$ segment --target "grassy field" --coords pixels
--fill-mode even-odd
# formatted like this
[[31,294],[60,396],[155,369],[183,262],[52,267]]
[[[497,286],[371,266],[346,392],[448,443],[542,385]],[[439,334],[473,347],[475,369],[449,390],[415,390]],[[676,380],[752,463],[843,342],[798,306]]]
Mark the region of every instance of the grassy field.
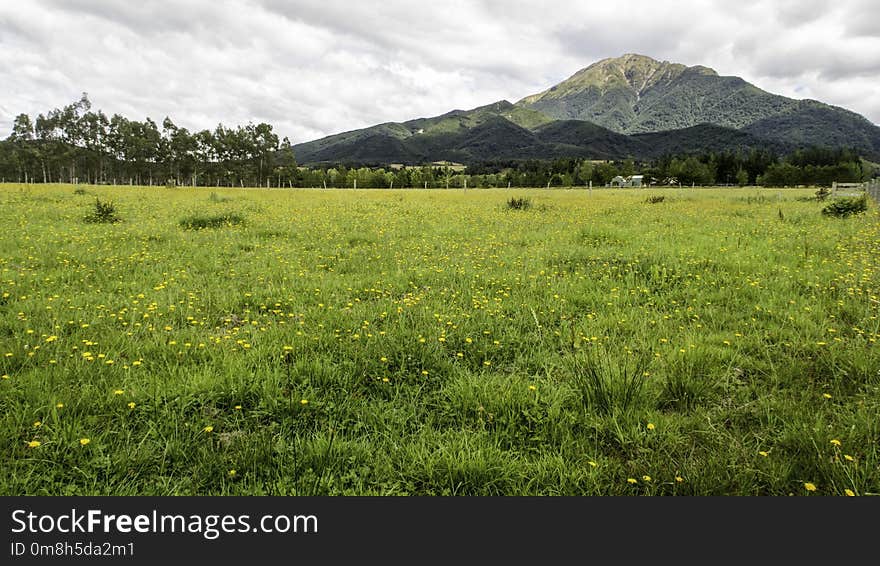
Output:
[[[266,190],[133,188],[5,185],[0,188],[0,446],[0,495],[179,495],[192,494],[349,495],[861,495],[880,494],[880,245],[877,206],[851,218],[826,218],[811,189],[505,190]],[[113,201],[120,223],[87,222],[97,199]],[[510,196],[530,198],[528,209],[507,209]]]

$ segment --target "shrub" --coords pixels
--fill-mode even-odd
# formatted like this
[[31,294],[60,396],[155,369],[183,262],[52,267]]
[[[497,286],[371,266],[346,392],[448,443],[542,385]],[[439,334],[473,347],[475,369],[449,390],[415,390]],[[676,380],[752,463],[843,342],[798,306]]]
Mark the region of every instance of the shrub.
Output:
[[79,195],[83,195],[87,194],[85,189],[81,188],[77,188],[74,190],[74,194]]
[[111,201],[102,202],[97,197],[92,212],[85,217],[84,220],[89,223],[116,223],[121,222],[121,218],[117,214],[116,208]]
[[510,197],[507,202],[506,206],[508,210],[525,210],[531,208],[531,199],[527,197]]
[[859,197],[850,197],[837,199],[825,206],[822,210],[822,214],[827,216],[846,217],[867,211],[867,195],[863,195]]
[[244,223],[244,217],[236,213],[226,213],[218,215],[195,215],[185,218],[180,221],[180,226],[186,229],[194,229],[196,230],[210,228],[230,227]]
[[831,191],[826,187],[821,187],[815,192],[815,196],[816,200],[821,201],[826,200],[828,196],[830,196]]
[[654,204],[663,202],[665,199],[665,195],[652,195],[647,198],[645,202],[649,204]]

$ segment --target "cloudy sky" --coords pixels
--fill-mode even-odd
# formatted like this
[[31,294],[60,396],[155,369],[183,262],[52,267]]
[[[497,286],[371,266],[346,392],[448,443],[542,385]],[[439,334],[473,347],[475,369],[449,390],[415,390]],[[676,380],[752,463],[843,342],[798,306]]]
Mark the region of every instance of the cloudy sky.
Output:
[[514,101],[547,88],[599,59],[637,52],[661,60],[712,67],[723,75],[737,75],[768,91],[796,98],[813,98],[858,112],[880,124],[880,3],[876,0],[711,0],[651,1],[456,0],[444,2],[321,0],[0,0],[0,139],[8,136],[14,116],[23,112],[33,116],[72,102],[87,91],[94,108],[135,119],[171,117],[177,124],[193,130],[265,121],[294,143],[373,124],[435,115],[457,108],[469,108],[502,99]]

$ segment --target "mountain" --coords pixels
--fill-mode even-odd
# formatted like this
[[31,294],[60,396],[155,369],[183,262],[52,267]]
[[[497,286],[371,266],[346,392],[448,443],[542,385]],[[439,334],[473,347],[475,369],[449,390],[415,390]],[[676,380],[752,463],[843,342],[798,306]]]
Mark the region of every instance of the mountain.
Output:
[[374,126],[295,145],[293,149],[299,163],[414,164],[443,160],[469,162],[499,159],[550,159],[559,157],[616,158],[649,158],[668,153],[678,154],[758,148],[784,153],[809,145],[857,148],[869,158],[880,159],[880,129],[863,117],[845,109],[810,100],[796,100],[768,93],[737,77],[719,76],[714,70],[701,66],[690,67],[629,53],[621,57],[598,61],[544,92],[523,98],[515,104],[504,100],[469,110],[454,110],[440,116]]

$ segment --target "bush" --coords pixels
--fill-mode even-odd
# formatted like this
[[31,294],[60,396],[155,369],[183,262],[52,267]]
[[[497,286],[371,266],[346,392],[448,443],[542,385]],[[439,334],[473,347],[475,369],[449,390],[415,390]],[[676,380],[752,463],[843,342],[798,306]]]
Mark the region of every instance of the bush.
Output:
[[211,228],[230,227],[244,223],[244,217],[236,213],[226,213],[219,215],[196,215],[185,218],[180,221],[180,226],[186,229],[202,229]]
[[821,187],[815,192],[815,196],[816,200],[821,201],[826,200],[828,196],[830,196],[831,191],[826,187]]
[[825,206],[822,210],[822,214],[827,216],[842,217],[846,217],[867,211],[867,195],[863,195],[859,197],[850,197],[837,199]]
[[665,196],[663,195],[652,195],[647,198],[645,202],[649,204],[654,204],[663,202],[665,200]]
[[508,210],[525,210],[531,208],[531,199],[527,197],[512,197],[507,200],[506,206]]
[[117,214],[116,208],[111,201],[102,202],[97,197],[92,212],[85,217],[84,220],[89,223],[117,223],[122,221]]

